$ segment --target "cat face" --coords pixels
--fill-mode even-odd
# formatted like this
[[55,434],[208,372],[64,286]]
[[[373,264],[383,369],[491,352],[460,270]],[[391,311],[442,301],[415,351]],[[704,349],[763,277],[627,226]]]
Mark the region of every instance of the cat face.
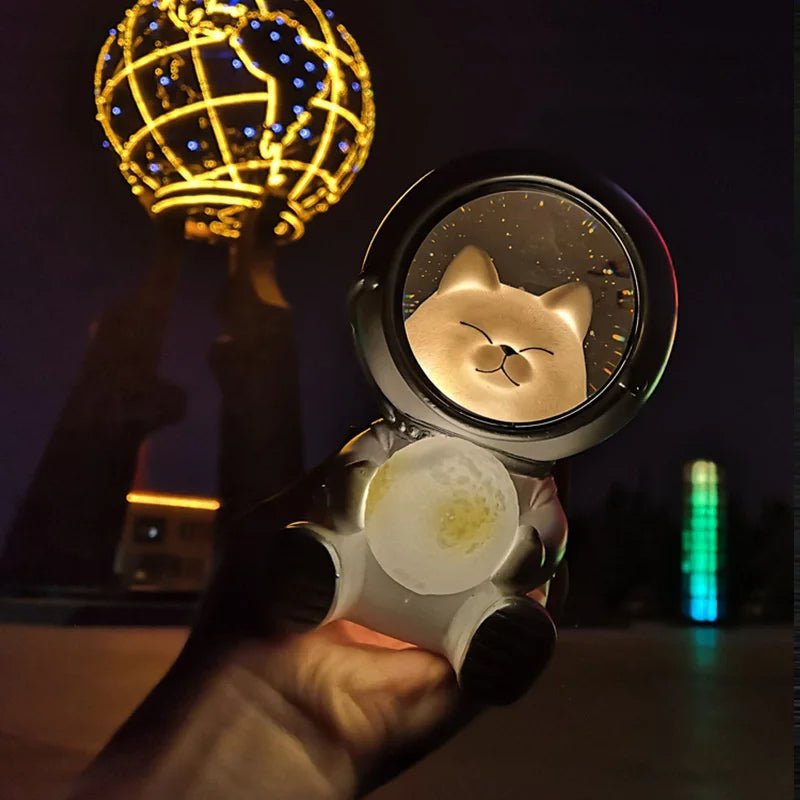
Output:
[[453,260],[442,277],[437,292],[422,303],[406,321],[406,331],[412,351],[425,374],[442,393],[465,409],[485,417],[505,422],[531,422],[562,414],[583,402],[587,396],[587,382],[583,343],[591,320],[592,298],[589,288],[579,283],[568,283],[539,296],[501,283],[489,255],[475,246],[467,246]]

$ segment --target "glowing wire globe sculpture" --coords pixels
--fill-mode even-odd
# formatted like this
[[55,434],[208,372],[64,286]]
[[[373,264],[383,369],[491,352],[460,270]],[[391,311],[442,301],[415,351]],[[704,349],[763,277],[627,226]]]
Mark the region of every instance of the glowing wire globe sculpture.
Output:
[[267,193],[284,201],[275,233],[280,242],[300,239],[309,220],[338,202],[366,161],[374,132],[375,111],[368,66],[353,38],[330,10],[323,10],[312,0],[281,0],[286,8],[274,9],[268,0],[246,0],[228,3],[208,0],[140,0],[111,31],[100,52],[95,77],[95,94],[99,120],[107,136],[103,146],[116,152],[120,169],[135,195],[152,194],[151,212],[155,215],[179,206],[196,229],[213,237],[238,237],[243,210],[258,207]]

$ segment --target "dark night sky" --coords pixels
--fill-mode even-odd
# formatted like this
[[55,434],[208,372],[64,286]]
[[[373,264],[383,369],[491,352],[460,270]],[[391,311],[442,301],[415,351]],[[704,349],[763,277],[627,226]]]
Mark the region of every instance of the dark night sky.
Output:
[[[642,479],[658,496],[676,489],[681,460],[697,456],[717,458],[728,466],[730,486],[752,507],[767,494],[788,499],[790,474],[791,54],[791,5],[763,2],[745,15],[729,3],[612,2],[519,0],[498,4],[472,0],[388,3],[338,0],[334,7],[361,45],[373,71],[379,122],[371,159],[341,206],[313,223],[305,240],[282,252],[283,285],[297,312],[307,458],[312,465],[341,442],[349,426],[368,422],[374,409],[352,354],[344,302],[372,232],[394,199],[425,171],[468,151],[509,146],[532,146],[564,152],[621,184],[645,207],[667,239],[678,271],[681,311],[676,349],[661,386],[641,415],[613,440],[574,460],[574,504],[589,508],[617,479],[633,486]],[[0,519],[5,526],[31,475],[78,367],[91,319],[134,284],[149,256],[150,227],[101,145],[91,94],[94,58],[107,28],[119,20],[126,3],[113,0],[48,5],[49,19],[22,2],[4,7],[4,46],[0,52],[4,99],[4,273],[0,349],[2,392]],[[223,251],[191,247],[162,372],[191,392],[190,411],[182,425],[159,434],[152,453],[153,488],[203,493],[214,492],[217,397],[204,357],[216,330],[213,305],[223,273]]]

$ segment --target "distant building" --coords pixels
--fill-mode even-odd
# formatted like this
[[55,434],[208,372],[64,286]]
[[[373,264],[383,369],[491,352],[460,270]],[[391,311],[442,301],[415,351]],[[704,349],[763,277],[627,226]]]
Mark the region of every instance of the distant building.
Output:
[[144,591],[201,591],[209,580],[213,564],[215,518],[221,503],[213,498],[179,496],[152,492],[133,492],[127,495],[128,504],[122,531],[114,561],[114,574],[121,588]]

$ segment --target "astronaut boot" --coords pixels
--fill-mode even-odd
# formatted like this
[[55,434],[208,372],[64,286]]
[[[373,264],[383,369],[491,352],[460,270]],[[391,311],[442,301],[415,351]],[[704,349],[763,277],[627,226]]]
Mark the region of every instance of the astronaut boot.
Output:
[[280,631],[287,632],[302,632],[317,627],[326,619],[333,604],[337,585],[337,567],[333,555],[310,527],[298,526],[288,528],[280,532],[274,555],[277,560],[274,571],[274,585],[271,589],[272,605],[270,615]]
[[464,692],[479,701],[494,705],[507,705],[520,698],[530,687],[550,660],[556,641],[556,629],[547,611],[537,602],[525,596],[509,597],[507,602],[492,612],[479,623],[472,636],[459,672],[459,682]]

